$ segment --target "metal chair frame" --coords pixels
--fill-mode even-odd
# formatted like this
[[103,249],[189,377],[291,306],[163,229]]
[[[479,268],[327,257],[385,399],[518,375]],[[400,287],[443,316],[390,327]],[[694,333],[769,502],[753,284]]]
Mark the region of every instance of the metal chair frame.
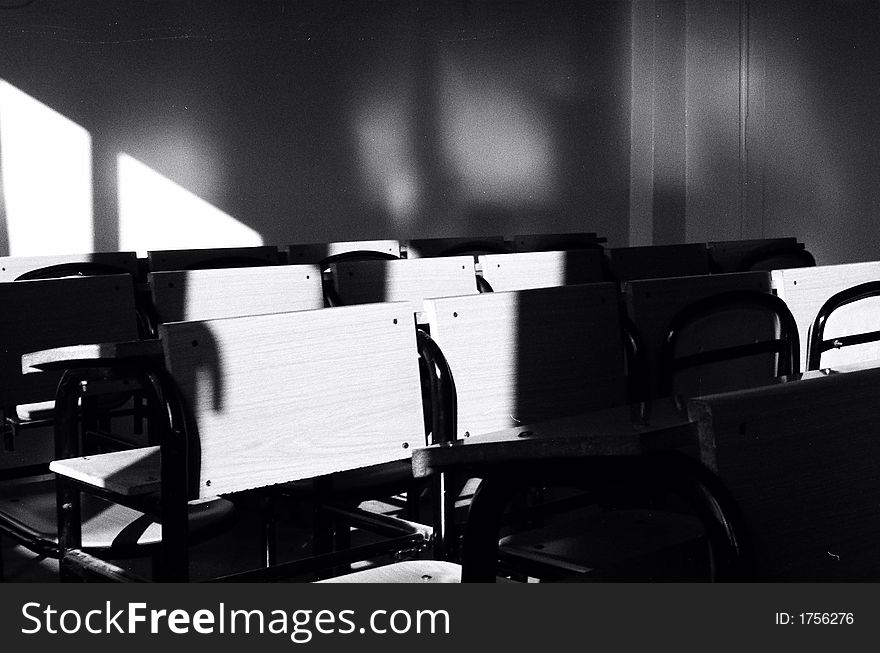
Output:
[[873,297],[880,296],[880,281],[871,281],[851,287],[835,294],[822,305],[811,327],[807,350],[807,370],[820,370],[822,354],[827,351],[870,342],[880,341],[880,330],[845,336],[840,336],[830,339],[824,339],[824,332],[829,318],[833,312],[847,305]]

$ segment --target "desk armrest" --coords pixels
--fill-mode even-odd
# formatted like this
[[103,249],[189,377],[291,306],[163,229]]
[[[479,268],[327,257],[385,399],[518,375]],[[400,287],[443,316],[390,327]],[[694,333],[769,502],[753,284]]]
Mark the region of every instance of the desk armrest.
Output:
[[22,356],[22,374],[28,374],[51,370],[61,370],[76,367],[94,367],[126,360],[159,357],[163,354],[161,342],[157,340],[140,340],[127,342],[75,345],[55,348],[28,353]]
[[124,496],[142,495],[157,491],[160,487],[160,457],[158,445],[121,451],[75,458],[56,460],[50,463],[50,471],[63,476]]

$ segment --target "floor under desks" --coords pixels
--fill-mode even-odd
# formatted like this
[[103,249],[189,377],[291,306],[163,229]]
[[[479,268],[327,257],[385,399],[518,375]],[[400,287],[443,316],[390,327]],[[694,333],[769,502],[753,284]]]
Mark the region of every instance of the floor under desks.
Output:
[[[705,540],[699,536],[682,541],[671,540],[671,546],[652,546],[653,553],[647,555],[629,554],[658,535],[657,527],[645,526],[644,514],[628,515],[626,511],[598,514],[594,505],[569,514],[563,519],[549,517],[545,533],[548,538],[543,540],[531,533],[512,539],[520,553],[532,549],[534,566],[517,563],[519,570],[507,575],[520,582],[536,582],[537,578],[528,572],[542,573],[542,562],[552,561],[557,553],[564,553],[573,542],[577,546],[587,543],[594,552],[594,559],[603,559],[610,566],[604,569],[584,567],[571,569],[571,573],[549,574],[548,580],[576,582],[631,581],[679,581],[698,582],[708,580],[708,558]],[[260,502],[239,497],[236,501],[239,517],[232,530],[190,548],[191,580],[195,582],[262,566],[265,554],[262,544]],[[279,500],[276,506],[277,524],[278,560],[282,562],[308,557],[312,550],[312,510],[310,504]],[[54,559],[38,556],[3,536],[2,550],[6,582],[58,582],[58,562]],[[393,497],[386,501],[371,501],[368,509],[403,517],[405,504],[403,497]],[[119,565],[143,577],[150,577],[150,559],[116,560]],[[352,565],[356,569],[392,562],[392,555]],[[351,541],[356,544],[374,540],[376,536],[354,530]],[[590,531],[584,540],[581,534],[566,527],[566,523],[583,525]],[[499,570],[505,574],[512,559],[504,555]],[[317,575],[292,578],[290,582],[303,582],[317,579]],[[460,501],[458,507],[461,521],[466,511],[466,501]],[[421,509],[430,514],[430,502],[426,498]],[[421,557],[430,557],[430,550],[425,550]]]

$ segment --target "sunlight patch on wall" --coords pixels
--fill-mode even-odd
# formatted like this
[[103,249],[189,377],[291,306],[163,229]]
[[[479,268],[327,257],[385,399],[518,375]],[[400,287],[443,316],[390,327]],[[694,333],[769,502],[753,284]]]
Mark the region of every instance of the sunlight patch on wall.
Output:
[[93,251],[92,145],[90,135],[85,129],[7,82],[0,80],[0,160],[10,255],[43,255]]
[[444,157],[451,174],[457,177],[472,199],[519,205],[544,204],[556,198],[558,190],[551,124],[546,111],[540,109],[525,90],[521,91],[502,77],[493,77],[465,62],[459,62],[448,56],[443,59],[439,97],[441,142]]
[[258,246],[264,244],[260,234],[131,156],[123,153],[118,156],[119,219],[120,250],[136,250],[140,256],[150,250],[169,249]]
[[359,109],[353,120],[353,128],[366,188],[371,200],[383,206],[397,226],[411,224],[418,216],[421,197],[421,184],[414,149],[412,110],[406,93],[378,92],[374,88],[372,97],[362,97],[358,103]]

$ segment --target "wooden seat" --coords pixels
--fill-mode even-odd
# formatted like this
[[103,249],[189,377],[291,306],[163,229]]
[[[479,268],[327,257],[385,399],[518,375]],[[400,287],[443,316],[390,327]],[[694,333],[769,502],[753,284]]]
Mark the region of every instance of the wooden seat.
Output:
[[[623,288],[627,312],[640,339],[647,373],[645,396],[653,398],[665,396],[669,391],[664,385],[662,370],[662,353],[670,325],[675,316],[692,304],[716,294],[738,290],[752,290],[770,294],[770,274],[765,272],[686,276],[661,279],[636,280],[625,283]],[[745,342],[751,339],[768,337],[767,328],[761,321],[755,322],[753,312],[732,312],[704,321],[700,330],[692,333],[691,343],[681,342],[683,350],[695,351],[700,347],[708,349],[736,342]],[[743,386],[752,380],[764,378],[772,374],[768,365],[754,360],[702,368],[688,379],[681,379],[683,384],[696,388],[700,387],[722,389],[720,384],[729,382]]]
[[880,441],[876,436],[876,407],[880,398],[880,370],[873,369],[696,398],[690,402],[690,416],[698,423],[702,461],[718,474],[739,506],[752,543],[754,563],[758,581],[851,581],[876,580],[880,575],[880,485],[876,481],[876,462],[880,453]]
[[[88,551],[99,552],[110,557],[129,557],[133,555],[146,555],[161,542],[161,525],[141,512],[88,495],[82,504],[83,524],[83,548]],[[58,528],[56,498],[54,481],[45,481],[40,483],[7,487],[0,499],[0,513],[7,522],[15,528],[15,540],[22,543],[35,552],[57,557]],[[194,543],[227,528],[236,517],[231,503],[217,497],[212,497],[199,502],[193,502],[189,507],[190,536]]]
[[[454,437],[461,439],[524,423],[568,415],[624,403],[626,399],[626,383],[618,295],[614,284],[602,283],[434,299],[425,302],[425,316],[431,334],[448,364],[456,396]],[[451,527],[437,542],[438,550],[457,548],[456,536]],[[457,491],[450,490],[448,495],[437,500],[451,505]]]
[[[797,322],[801,344],[800,355],[801,371],[805,370],[807,361],[806,350],[810,337],[810,328],[824,303],[835,294],[862,283],[880,280],[880,262],[865,262],[859,263],[785,269],[776,269],[771,272],[772,289],[788,306]],[[867,302],[856,311],[841,311],[837,317],[839,329],[843,332],[848,328],[846,324],[847,314],[851,315],[854,321],[854,329],[860,329],[865,317],[861,310],[871,303]],[[837,363],[845,363],[848,352],[839,355]],[[862,356],[864,352],[853,352],[854,361]]]
[[[430,300],[426,304],[426,314],[432,335],[448,362],[457,396],[457,437],[466,443],[493,437],[481,435],[505,428],[527,429],[521,436],[529,437],[527,424],[624,404],[626,391],[618,293],[613,282]],[[613,530],[601,521],[582,521],[565,514],[565,535],[556,530],[525,531],[505,539],[499,555],[520,570],[532,569],[542,553],[533,547],[537,541],[550,551],[558,545],[560,552],[553,564],[587,554],[591,566],[612,563],[612,557],[597,558],[591,542],[612,530],[625,539],[625,533],[669,533],[652,541],[659,546],[631,547],[656,560],[657,548],[679,555],[680,545],[704,552],[706,544],[702,523],[691,515],[655,510],[646,528],[639,525],[646,512],[615,513]],[[565,461],[564,449],[549,446],[535,450],[561,459],[557,463],[524,462],[512,472],[499,472],[500,495],[510,495],[522,480],[522,487],[571,484],[590,504],[641,496],[647,477],[664,487],[673,487],[660,466],[623,461],[614,473],[606,474],[607,459],[601,463]],[[475,536],[483,551],[493,551],[485,543],[493,535],[480,532]],[[681,479],[694,478],[695,469],[681,462]],[[490,514],[500,510],[500,501],[491,503]],[[548,427],[564,434],[564,423]],[[477,519],[470,513],[465,533]]]
[[[151,387],[167,374],[174,382],[164,391],[173,404],[156,419],[167,419],[161,430],[161,466],[157,466],[152,451],[142,451],[137,463],[111,455],[56,460],[51,467],[61,479],[75,480],[84,490],[102,488],[117,501],[163,515],[161,578],[187,579],[186,514],[187,501],[237,492],[408,458],[412,447],[425,443],[414,330],[405,304],[391,303],[203,321],[170,323],[159,326],[165,365],[155,358],[144,384]],[[63,567],[66,571],[103,568],[98,562],[83,564],[78,540],[65,529]],[[79,377],[71,371],[64,405],[75,405]],[[152,476],[161,480],[161,498],[141,483]],[[189,455],[175,447],[179,433],[182,428],[189,443]],[[410,543],[424,540],[423,532],[406,532]],[[110,360],[97,359],[102,370],[113,364]],[[75,360],[85,355],[81,351],[70,354]],[[116,470],[128,470],[123,477]]]
[[277,265],[281,262],[278,248],[274,246],[254,246],[250,247],[189,249],[169,250],[155,250],[147,252],[148,272],[233,267],[246,267],[266,265]]
[[480,271],[480,276],[486,286],[483,290],[511,291],[554,286],[601,282],[605,280],[604,255],[600,249],[577,249],[568,251],[547,251],[480,255],[477,260]]
[[461,566],[453,562],[433,560],[413,560],[370,568],[318,581],[322,583],[425,583],[430,584],[461,583]]

